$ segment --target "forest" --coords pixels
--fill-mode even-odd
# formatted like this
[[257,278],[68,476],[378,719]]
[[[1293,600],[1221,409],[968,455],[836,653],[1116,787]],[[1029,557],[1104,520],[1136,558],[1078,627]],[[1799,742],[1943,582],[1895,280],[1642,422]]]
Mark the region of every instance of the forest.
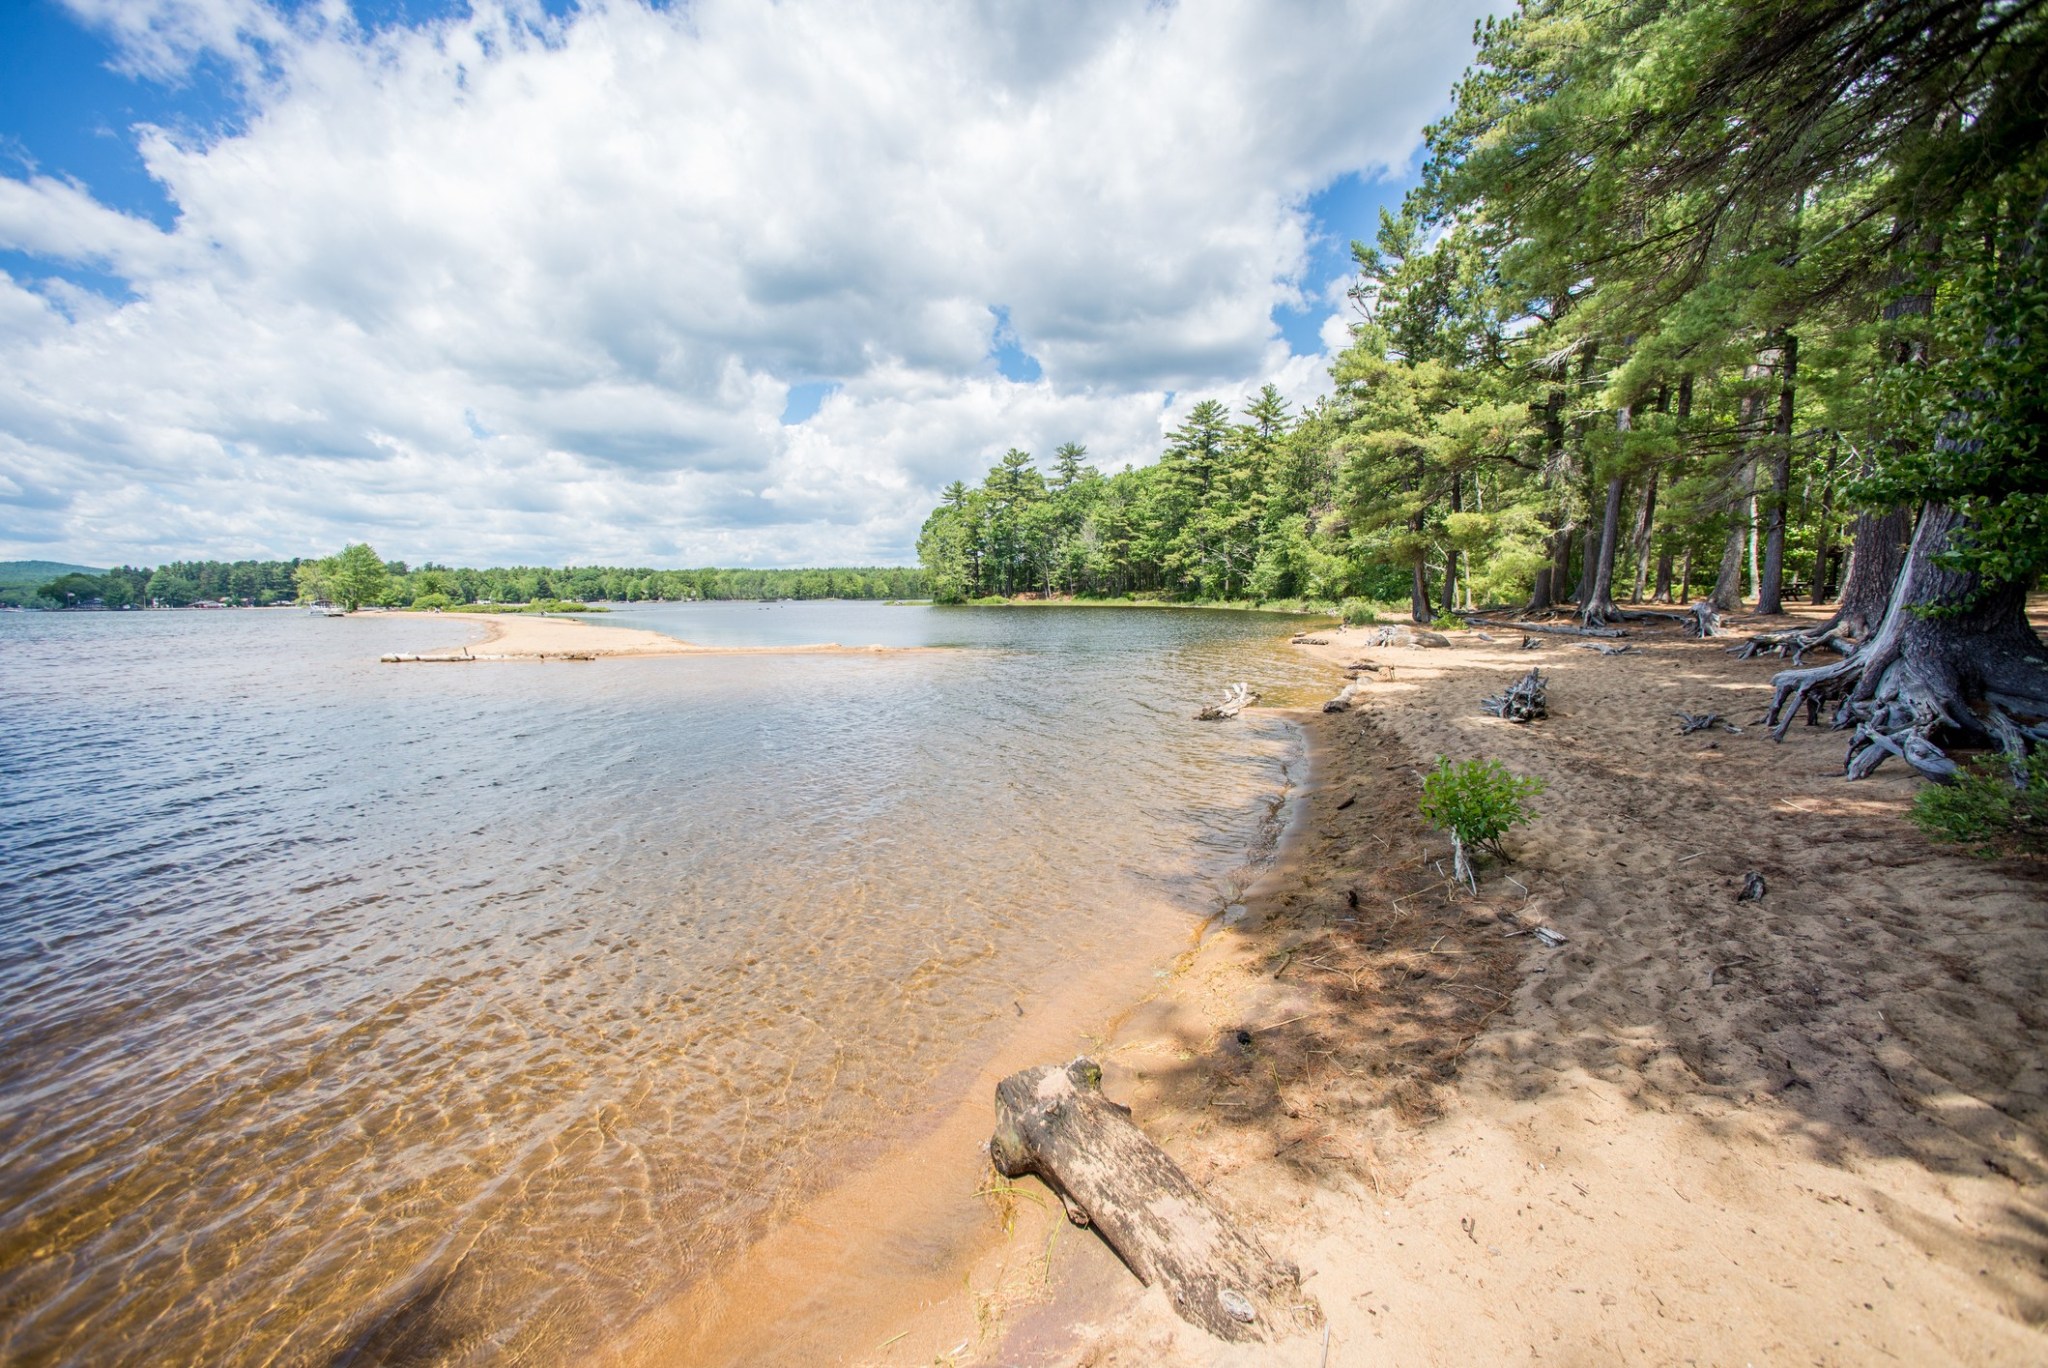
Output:
[[1502,604],[1602,628],[1646,602],[1708,601],[1723,613],[1779,614],[1794,597],[1835,608],[1785,639],[1841,658],[1779,675],[1774,724],[1807,706],[1853,728],[1852,775],[1895,755],[1937,779],[1954,774],[1944,744],[1992,744],[2015,758],[2047,736],[2048,674],[2024,604],[2048,564],[2048,154],[2048,26],[2041,3],[1664,0],[1526,0],[1511,16],[1483,21],[1448,114],[1428,128],[1421,184],[1354,251],[1352,339],[1332,365],[1333,392],[1298,414],[1269,385],[1234,411],[1215,399],[1195,405],[1152,464],[1103,475],[1074,443],[1058,449],[1048,472],[1013,448],[975,489],[956,482],[924,524],[918,548],[935,597],[951,601],[1023,593],[1209,600],[1392,599],[1418,622]]
[[382,560],[366,543],[358,543],[331,557],[306,559],[172,562],[153,569],[122,566],[96,574],[72,573],[50,580],[25,597],[25,606],[180,607],[206,602],[246,606],[330,601],[404,608],[453,607],[480,603],[521,604],[551,600],[632,601],[918,598],[924,596],[924,575],[917,568],[721,569],[666,570],[604,567],[511,567],[475,569]]

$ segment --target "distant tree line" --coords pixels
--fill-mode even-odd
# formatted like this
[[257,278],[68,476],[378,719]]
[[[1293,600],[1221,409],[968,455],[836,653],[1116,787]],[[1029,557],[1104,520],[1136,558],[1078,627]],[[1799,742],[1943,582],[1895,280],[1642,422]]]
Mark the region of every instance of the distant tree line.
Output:
[[524,604],[549,600],[634,601],[818,599],[904,599],[925,597],[925,574],[915,566],[761,570],[711,568],[683,570],[581,566],[470,569],[428,563],[414,568],[399,560],[384,561],[367,544],[356,543],[332,557],[313,559],[173,562],[153,569],[123,566],[97,574],[72,573],[58,577],[21,596],[24,607],[181,607],[208,602],[254,606],[296,602],[336,602],[346,606],[449,607],[480,603]]

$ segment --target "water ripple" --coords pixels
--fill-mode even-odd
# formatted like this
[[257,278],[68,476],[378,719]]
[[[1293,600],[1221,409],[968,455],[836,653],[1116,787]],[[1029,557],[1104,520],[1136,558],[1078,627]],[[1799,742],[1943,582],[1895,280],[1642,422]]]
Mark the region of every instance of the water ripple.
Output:
[[288,612],[0,616],[0,1352],[8,1364],[568,1362],[791,1208],[825,1155],[872,1143],[942,1075],[977,1057],[1023,999],[1151,927],[1195,924],[1231,903],[1271,848],[1293,737],[1273,723],[1195,728],[1186,716],[1232,679],[1313,689],[1322,676],[1275,645],[1280,622],[1208,613],[1048,613],[813,605],[659,609],[620,617],[700,641],[823,640],[972,647],[937,656],[616,661],[593,667],[384,669],[377,654],[442,646],[466,631],[457,618],[318,619]]

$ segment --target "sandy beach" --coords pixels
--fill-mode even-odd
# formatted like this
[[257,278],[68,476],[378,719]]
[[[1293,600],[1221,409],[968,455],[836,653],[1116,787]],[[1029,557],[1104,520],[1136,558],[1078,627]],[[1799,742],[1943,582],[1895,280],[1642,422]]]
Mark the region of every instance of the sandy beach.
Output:
[[452,622],[479,625],[484,635],[472,641],[425,652],[387,654],[380,658],[386,663],[430,663],[584,661],[607,658],[694,655],[892,654],[915,648],[851,647],[830,643],[778,646],[719,647],[699,645],[645,629],[589,623],[577,618],[521,614],[446,614]]
[[[1450,649],[1365,648],[1356,629],[1304,650],[1383,665],[1351,713],[1300,715],[1311,737],[1315,785],[1281,862],[1254,893],[1247,922],[1181,957],[1152,994],[1077,1042],[1106,1065],[1105,1089],[1252,1233],[1301,1267],[1330,1332],[1251,1349],[1228,1346],[1184,1324],[1032,1181],[1010,1194],[957,1190],[941,1200],[983,1208],[978,1250],[935,1250],[931,1290],[882,1329],[868,1316],[832,1354],[850,1362],[1054,1364],[1663,1363],[2037,1363],[2048,1357],[2048,1136],[2048,908],[2037,864],[1973,859],[1933,845],[1904,818],[1916,783],[1896,766],[1853,786],[1839,778],[1841,737],[1799,725],[1780,746],[1753,727],[1777,661],[1734,661],[1728,642],[1634,628],[1630,653],[1605,657],[1561,636],[1525,652],[1517,632],[1455,633]],[[1490,755],[1547,781],[1536,822],[1509,839],[1514,863],[1482,865],[1479,896],[1448,892],[1446,843],[1414,815],[1422,770],[1438,756]],[[1477,702],[1534,664],[1551,678],[1551,718],[1525,728],[1484,715]],[[1744,728],[1680,736],[1674,712],[1711,710]],[[1538,923],[1568,938],[1554,949],[1512,932]],[[1761,904],[1736,899],[1752,869],[1769,883]]]

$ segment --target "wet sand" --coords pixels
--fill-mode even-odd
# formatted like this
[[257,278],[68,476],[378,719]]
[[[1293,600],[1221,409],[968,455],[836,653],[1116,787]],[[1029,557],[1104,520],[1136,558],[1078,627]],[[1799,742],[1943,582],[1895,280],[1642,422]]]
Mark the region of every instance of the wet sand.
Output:
[[[1363,632],[1330,634],[1332,666],[1363,656],[1383,664],[1350,714],[1307,713],[1313,785],[1281,862],[1250,899],[1250,920],[1175,962],[1157,991],[1099,1029],[1106,1089],[1249,1229],[1301,1268],[1329,1323],[1328,1362],[2038,1363],[2048,1358],[2048,906],[2038,863],[1976,860],[1932,844],[1905,820],[1916,782],[1895,766],[1853,786],[1840,779],[1840,734],[1796,725],[1779,746],[1754,727],[1778,661],[1733,661],[1727,644],[1638,627],[1630,654],[1606,658],[1561,637],[1524,652],[1517,632],[1455,633],[1450,650],[1362,649]],[[879,1363],[1319,1365],[1321,1338],[1235,1349],[1185,1325],[1035,1183],[976,1198],[957,1172],[933,1172],[952,1203],[981,1202],[984,1250],[966,1264],[937,1258],[929,1284],[952,1292],[898,1305],[887,1336],[867,1316],[824,1361]],[[1479,896],[1449,891],[1447,844],[1414,816],[1421,775],[1438,754],[1492,756],[1547,781],[1537,821],[1508,840],[1515,862],[1482,865]],[[1550,720],[1523,728],[1484,715],[1476,702],[1535,664],[1552,679]],[[800,1268],[782,1268],[750,1289],[767,1325]],[[1678,710],[1725,712],[1744,731],[1678,735]],[[1541,922],[1569,938],[1557,949],[1511,933]],[[1750,869],[1770,883],[1762,904],[1735,901]]]
[[717,647],[700,645],[644,629],[590,623],[575,618],[520,614],[449,614],[451,621],[480,626],[485,634],[470,642],[419,653],[385,654],[384,663],[458,663],[500,661],[581,661],[615,657],[857,654],[895,654],[928,648],[850,647],[832,643],[779,646]]

